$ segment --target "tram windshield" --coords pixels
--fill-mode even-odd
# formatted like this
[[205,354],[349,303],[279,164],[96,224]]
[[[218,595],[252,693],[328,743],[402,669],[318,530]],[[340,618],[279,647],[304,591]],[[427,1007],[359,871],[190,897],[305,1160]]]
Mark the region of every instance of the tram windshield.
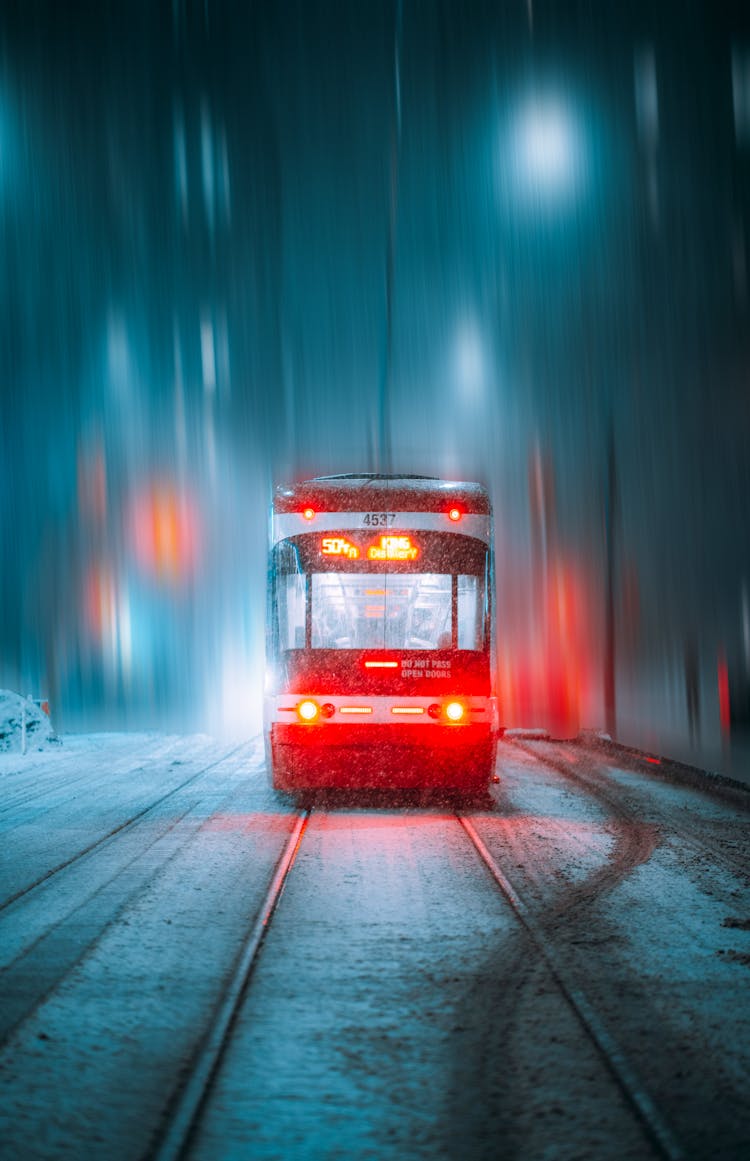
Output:
[[278,577],[279,642],[282,650],[308,647],[333,650],[384,648],[410,650],[462,649],[480,651],[485,644],[487,615],[485,578],[479,575],[440,573],[402,573],[397,575],[372,572],[326,571],[309,573],[289,572]]

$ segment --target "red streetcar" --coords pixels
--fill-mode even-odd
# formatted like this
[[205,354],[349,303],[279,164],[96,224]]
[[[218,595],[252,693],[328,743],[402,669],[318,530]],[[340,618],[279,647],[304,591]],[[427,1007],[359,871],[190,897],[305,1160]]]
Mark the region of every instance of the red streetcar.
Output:
[[265,709],[267,751],[275,788],[291,793],[331,787],[352,789],[443,788],[474,794],[486,791],[494,768],[499,721],[494,676],[492,511],[488,493],[481,485],[407,476],[360,475],[324,477],[277,489],[273,503],[269,576],[268,669]]

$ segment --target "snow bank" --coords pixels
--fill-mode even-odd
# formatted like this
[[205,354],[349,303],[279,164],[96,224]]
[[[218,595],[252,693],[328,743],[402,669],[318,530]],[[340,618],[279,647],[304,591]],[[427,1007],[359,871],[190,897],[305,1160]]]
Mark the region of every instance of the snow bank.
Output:
[[25,712],[26,744],[27,750],[41,750],[59,742],[49,717],[34,701],[7,690],[0,690],[0,752],[20,752],[22,748],[23,722]]

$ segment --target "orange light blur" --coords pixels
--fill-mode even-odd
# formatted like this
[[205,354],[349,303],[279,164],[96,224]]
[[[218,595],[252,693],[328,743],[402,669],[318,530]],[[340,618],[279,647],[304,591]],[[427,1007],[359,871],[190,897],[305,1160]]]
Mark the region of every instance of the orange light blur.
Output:
[[112,634],[114,628],[116,616],[117,593],[114,573],[107,564],[92,565],[87,575],[85,583],[85,602],[88,625],[94,636],[100,640]]
[[304,519],[308,520],[308,521],[313,519],[315,515],[315,511],[310,507],[304,509],[303,514]]
[[459,722],[463,717],[465,712],[464,707],[460,702],[449,702],[445,708],[445,713],[449,720],[453,722]]
[[78,498],[79,512],[86,518],[102,525],[107,515],[107,477],[105,449],[98,440],[92,448],[78,447]]
[[460,520],[462,515],[461,511],[457,508],[453,508],[448,512],[449,520],[456,522]]
[[314,701],[308,700],[304,700],[297,707],[298,716],[304,721],[309,722],[315,721],[318,717],[320,712],[319,706]]
[[136,558],[140,567],[160,581],[174,583],[186,580],[195,570],[199,549],[199,523],[196,505],[185,491],[169,483],[155,483],[134,497],[131,504],[130,517],[131,537]]

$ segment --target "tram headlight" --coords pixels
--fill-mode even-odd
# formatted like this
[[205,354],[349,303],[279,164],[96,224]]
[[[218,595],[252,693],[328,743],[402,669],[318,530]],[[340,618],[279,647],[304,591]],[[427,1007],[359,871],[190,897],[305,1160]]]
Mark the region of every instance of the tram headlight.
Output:
[[447,704],[445,708],[446,717],[452,722],[460,722],[464,716],[465,710],[463,705],[459,702],[454,701]]
[[297,714],[302,721],[309,723],[314,722],[320,716],[320,709],[317,703],[311,700],[305,700],[297,705]]

